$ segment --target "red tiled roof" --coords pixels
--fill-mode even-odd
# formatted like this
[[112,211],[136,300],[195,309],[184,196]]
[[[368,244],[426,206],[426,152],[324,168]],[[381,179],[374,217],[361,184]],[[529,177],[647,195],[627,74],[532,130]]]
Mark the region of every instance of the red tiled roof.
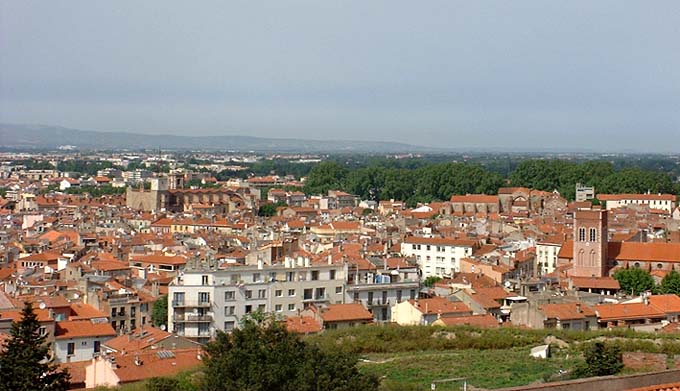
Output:
[[562,320],[571,320],[582,319],[586,317],[593,317],[597,315],[591,307],[581,303],[559,303],[557,304],[545,304],[539,307],[542,311],[546,318],[550,319],[552,318]]
[[94,323],[89,320],[74,320],[72,321],[66,321],[56,322],[55,333],[55,339],[63,339],[76,338],[100,336],[115,336],[116,334],[110,323]]
[[468,306],[461,302],[452,302],[443,297],[434,297],[429,299],[409,300],[409,303],[415,307],[424,314],[440,314],[443,316],[447,314],[454,314],[467,313],[472,314],[471,310]]
[[322,329],[322,325],[312,317],[297,316],[293,316],[287,318],[285,322],[287,330],[294,333],[306,334],[320,332]]
[[320,316],[324,322],[355,321],[371,321],[373,318],[372,314],[359,303],[349,303],[347,304],[331,304],[324,308],[318,310]]

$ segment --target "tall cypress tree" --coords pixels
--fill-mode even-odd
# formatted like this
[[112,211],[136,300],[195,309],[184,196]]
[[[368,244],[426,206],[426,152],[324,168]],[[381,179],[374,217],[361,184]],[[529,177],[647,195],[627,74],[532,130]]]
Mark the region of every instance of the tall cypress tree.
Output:
[[57,365],[48,359],[49,346],[45,336],[40,334],[40,325],[31,303],[26,302],[22,312],[22,319],[12,324],[10,336],[5,342],[0,352],[0,391],[59,391],[68,389],[70,376],[66,370],[60,370]]

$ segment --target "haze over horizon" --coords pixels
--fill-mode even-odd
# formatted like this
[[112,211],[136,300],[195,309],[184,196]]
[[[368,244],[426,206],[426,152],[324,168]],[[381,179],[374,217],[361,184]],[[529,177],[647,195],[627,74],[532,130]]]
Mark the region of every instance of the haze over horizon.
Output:
[[526,150],[565,149],[680,153],[680,2],[667,0],[650,3],[621,1],[523,2],[491,1],[486,2],[440,1],[417,3],[403,1],[341,2],[292,1],[261,3],[242,1],[189,3],[170,1],[75,1],[66,2],[0,1],[0,122],[55,125],[86,130],[185,135],[242,135],[283,138],[381,140],[452,149],[515,148]]

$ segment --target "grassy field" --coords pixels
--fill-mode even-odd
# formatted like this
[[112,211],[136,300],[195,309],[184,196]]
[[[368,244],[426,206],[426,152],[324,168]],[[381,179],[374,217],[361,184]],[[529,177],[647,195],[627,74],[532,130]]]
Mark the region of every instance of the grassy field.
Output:
[[[467,379],[469,389],[476,387],[489,389],[529,384],[558,375],[559,371],[572,369],[581,359],[579,356],[558,354],[548,359],[537,359],[530,357],[530,348],[514,348],[499,350],[480,350],[436,351],[391,354],[387,353],[365,355],[359,366],[361,371],[384,377],[385,388],[408,390],[429,390],[432,380],[463,377]],[[461,390],[462,382],[439,383],[436,390]]]
[[[434,327],[405,327],[387,325],[383,326],[366,326],[343,330],[329,330],[322,334],[303,338],[306,342],[317,345],[322,349],[339,349],[354,353],[360,357],[359,367],[362,372],[376,375],[382,378],[381,391],[394,391],[429,390],[432,380],[462,377],[467,379],[470,391],[476,388],[490,389],[530,384],[536,382],[561,380],[559,374],[561,370],[569,372],[583,360],[582,353],[583,346],[597,340],[606,340],[611,344],[617,345],[625,352],[665,353],[671,355],[680,354],[680,339],[674,334],[638,333],[628,330],[578,332],[563,330],[528,330],[511,328],[489,329],[479,329],[471,327],[438,328]],[[529,349],[547,342],[547,338],[559,343],[552,345],[552,357],[546,360],[530,358]],[[116,388],[121,391],[147,391],[143,382]],[[461,383],[438,383],[437,390],[461,390]],[[181,390],[193,390],[189,373],[178,376],[183,386]]]

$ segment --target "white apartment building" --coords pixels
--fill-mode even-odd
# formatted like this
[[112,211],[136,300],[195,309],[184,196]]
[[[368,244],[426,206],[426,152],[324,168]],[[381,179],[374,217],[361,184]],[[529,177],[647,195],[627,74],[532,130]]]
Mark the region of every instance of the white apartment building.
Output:
[[460,260],[471,256],[473,251],[477,244],[474,240],[434,237],[407,237],[401,245],[401,251],[402,255],[415,257],[424,278],[431,276],[446,277],[460,271]]
[[662,210],[670,215],[676,207],[677,197],[671,194],[598,194],[596,199],[606,202],[606,209],[609,210],[625,207],[631,205],[645,205],[652,209]]
[[536,265],[535,269],[538,274],[542,276],[551,273],[556,269],[557,265],[558,254],[564,241],[562,240],[555,240],[555,238],[549,238],[536,244]]
[[347,265],[334,263],[311,263],[309,259],[300,257],[296,259],[286,258],[283,264],[248,266],[234,266],[227,269],[195,270],[186,270],[169,287],[168,323],[170,331],[199,342],[206,342],[215,335],[216,330],[230,331],[239,326],[239,321],[244,315],[258,311],[270,313],[283,317],[296,315],[309,304],[316,303],[339,304],[345,302],[345,284],[347,276]]

